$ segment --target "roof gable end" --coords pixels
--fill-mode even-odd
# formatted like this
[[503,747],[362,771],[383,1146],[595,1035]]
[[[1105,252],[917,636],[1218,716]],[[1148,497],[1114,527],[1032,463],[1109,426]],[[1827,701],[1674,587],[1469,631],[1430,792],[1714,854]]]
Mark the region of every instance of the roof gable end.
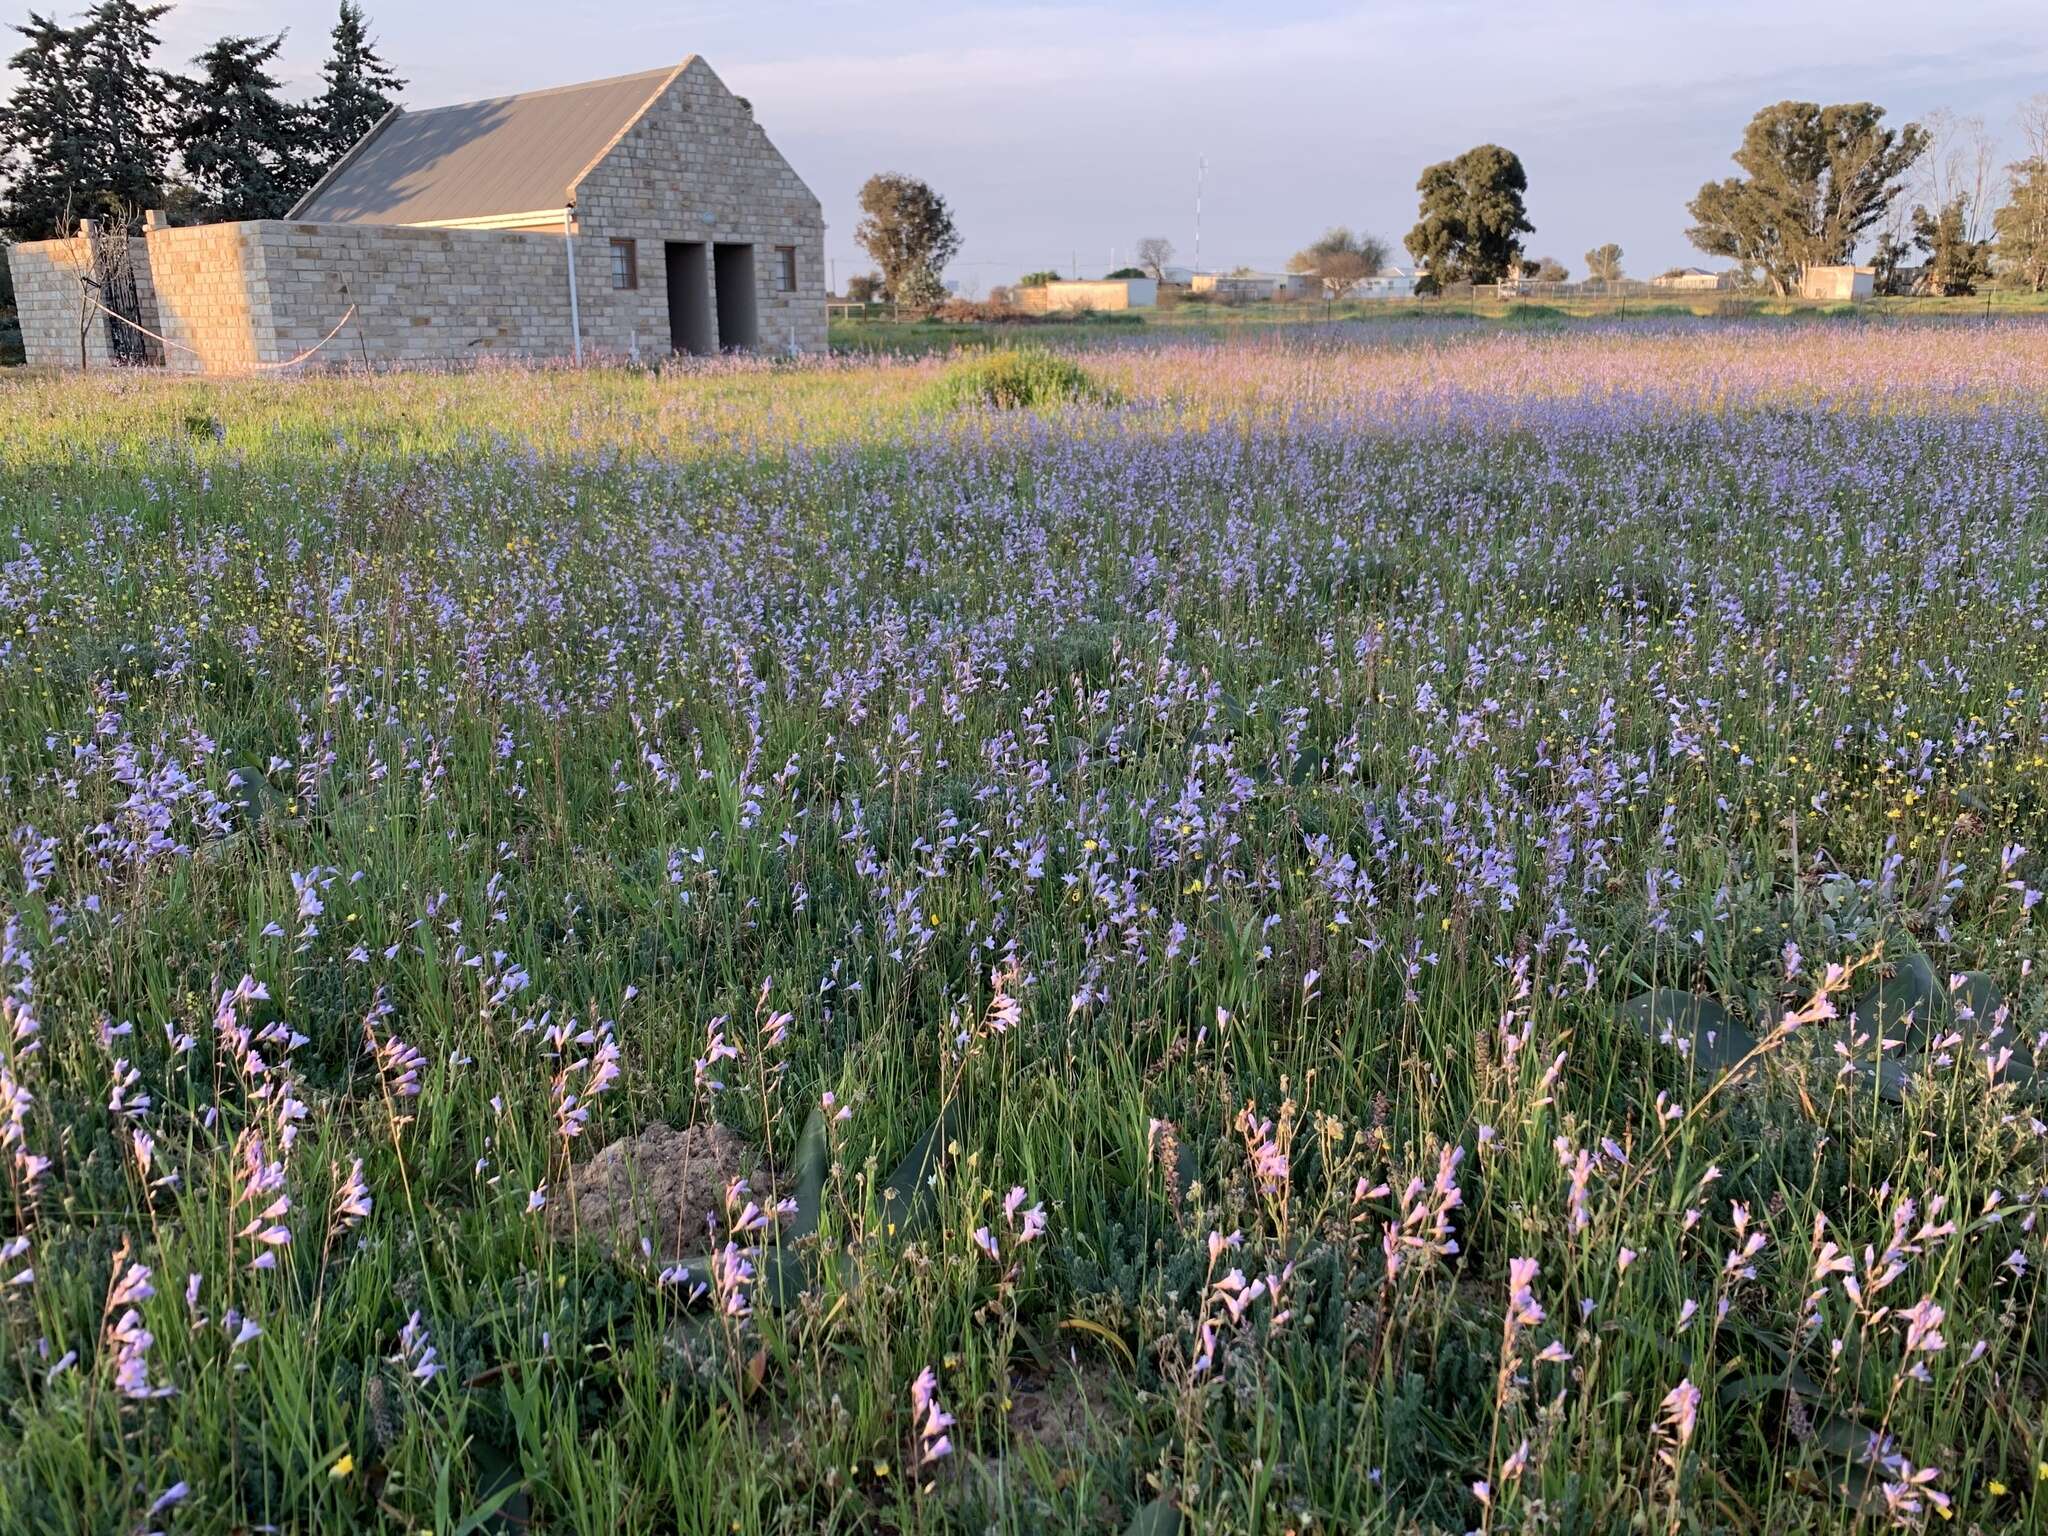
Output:
[[712,137],[704,138],[694,131],[691,136],[693,152],[718,144],[725,125],[715,120],[722,108],[713,108],[714,118],[707,120],[696,118],[706,87],[732,108],[732,116],[741,126],[741,134],[752,142],[734,147],[767,155],[794,181],[810,204],[812,218],[821,217],[823,205],[756,119],[751,102],[734,92],[701,55],[690,55],[578,175],[569,187],[569,203],[580,206],[579,188],[670,99],[698,93],[698,102],[679,101],[676,110],[688,116],[696,129],[712,128]]
[[565,188],[567,203],[574,204],[577,191],[583,181],[604,162],[688,70],[700,61],[697,55],[692,54],[672,70],[631,116],[577,172]]

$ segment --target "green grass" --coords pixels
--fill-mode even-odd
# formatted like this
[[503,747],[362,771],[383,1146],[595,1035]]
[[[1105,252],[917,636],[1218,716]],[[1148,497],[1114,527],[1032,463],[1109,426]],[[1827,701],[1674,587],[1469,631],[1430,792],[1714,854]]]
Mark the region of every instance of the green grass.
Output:
[[1140,312],[1116,312],[1067,321],[1035,319],[1019,323],[993,324],[922,317],[913,319],[833,317],[828,326],[829,345],[836,352],[857,355],[890,354],[920,355],[962,348],[1084,347],[1100,340],[1141,332],[1149,322]]
[[[2048,1515],[2041,1110],[2027,1081],[1991,1086],[1969,1039],[1921,1053],[1972,998],[2025,1046],[2048,1022],[2032,893],[2048,883],[2048,450],[2038,333],[2013,327],[1560,327],[932,361],[214,381],[17,377],[0,385],[0,918],[0,1065],[24,1093],[0,1202],[0,1327],[0,1531],[1119,1532],[1163,1498],[1189,1531],[1830,1531],[1890,1524],[1867,1433],[1937,1474],[1958,1530],[2035,1529]],[[654,1121],[726,1124],[762,1153],[812,1235],[761,1244],[750,1317],[724,1317],[627,1248],[549,1220],[597,1149]],[[1833,1020],[1774,1035],[1837,963],[1858,968],[1832,995],[1911,1043],[1912,1089],[1840,1067]],[[1735,1082],[1643,1035],[1621,1006],[1652,987],[1759,1054]],[[148,1398],[123,1393],[112,1288],[134,1262],[150,1269]],[[932,1369],[954,1452],[926,1466],[912,1384]],[[1544,1322],[1509,1328],[1511,1261],[1528,1257]],[[1945,1348],[1909,1354],[1900,1308],[1942,1306]],[[1868,1306],[1813,1270],[1826,1241],[1853,1254]],[[931,411],[1016,375],[1013,409]],[[1660,1406],[1685,1382],[1703,1395],[1683,1443]],[[1002,1202],[1014,1186],[1049,1224],[1028,1243]],[[371,1213],[336,1215],[358,1159]],[[606,1041],[623,1075],[589,1093]]]

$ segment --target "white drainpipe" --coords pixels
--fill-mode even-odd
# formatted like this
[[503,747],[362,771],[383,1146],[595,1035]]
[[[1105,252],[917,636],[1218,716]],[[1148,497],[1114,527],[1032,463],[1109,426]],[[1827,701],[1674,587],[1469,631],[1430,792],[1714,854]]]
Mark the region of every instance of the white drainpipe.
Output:
[[571,322],[574,360],[580,366],[583,359],[580,329],[580,315],[577,283],[573,217],[573,208],[564,208],[564,228],[568,265],[568,288]]

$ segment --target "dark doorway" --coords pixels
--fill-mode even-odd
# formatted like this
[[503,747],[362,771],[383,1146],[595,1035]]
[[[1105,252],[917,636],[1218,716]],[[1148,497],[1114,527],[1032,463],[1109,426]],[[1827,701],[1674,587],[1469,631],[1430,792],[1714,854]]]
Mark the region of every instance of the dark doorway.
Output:
[[704,242],[666,242],[665,247],[665,272],[672,352],[706,357],[716,352],[712,323],[709,262]]
[[750,244],[721,244],[714,245],[714,269],[719,346],[723,350],[752,350],[758,343],[754,247]]

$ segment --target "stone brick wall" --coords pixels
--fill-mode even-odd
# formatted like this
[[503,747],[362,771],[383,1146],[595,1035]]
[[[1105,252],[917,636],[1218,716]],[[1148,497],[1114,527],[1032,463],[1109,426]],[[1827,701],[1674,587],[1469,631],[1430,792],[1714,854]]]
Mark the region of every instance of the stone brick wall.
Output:
[[[85,303],[81,278],[93,275],[92,244],[84,235],[70,238],[14,245],[6,254],[13,276],[26,361],[33,366],[79,367],[82,328],[86,367],[110,366],[108,325],[119,325]],[[151,330],[162,329],[145,241],[138,237],[128,240],[129,260],[136,277],[139,323]]]
[[[584,345],[602,352],[623,353],[636,344],[643,354],[666,355],[671,336],[665,276],[665,245],[670,242],[753,244],[758,344],[762,351],[822,351],[826,345],[824,230],[821,206],[742,103],[701,58],[693,58],[673,84],[576,185],[577,259]],[[625,291],[612,287],[611,239],[615,237],[635,239],[639,287]],[[782,292],[776,247],[796,248],[796,289]]]
[[[79,362],[82,305],[79,275],[90,270],[89,244],[81,238],[22,243],[8,250],[26,362],[32,366],[77,366]],[[85,324],[87,362],[102,366],[107,358],[103,326]]]
[[353,304],[357,312],[325,348],[326,361],[380,364],[473,359],[491,356],[558,357],[571,353],[567,258],[562,235],[361,225],[268,222],[258,227],[258,292],[269,322],[258,330],[264,362],[282,362],[321,342]]
[[256,257],[253,233],[259,226],[249,223],[220,224],[153,229],[148,232],[148,262],[156,285],[162,333],[170,343],[163,348],[165,367],[178,372],[221,372],[238,370],[258,361],[256,311],[252,289]]
[[566,256],[561,235],[364,225],[255,221],[150,232],[150,260],[164,296],[165,334],[181,346],[165,350],[172,369],[210,372],[284,363],[322,342],[354,305],[356,311],[310,363],[385,365],[495,356],[548,357],[570,353]]

